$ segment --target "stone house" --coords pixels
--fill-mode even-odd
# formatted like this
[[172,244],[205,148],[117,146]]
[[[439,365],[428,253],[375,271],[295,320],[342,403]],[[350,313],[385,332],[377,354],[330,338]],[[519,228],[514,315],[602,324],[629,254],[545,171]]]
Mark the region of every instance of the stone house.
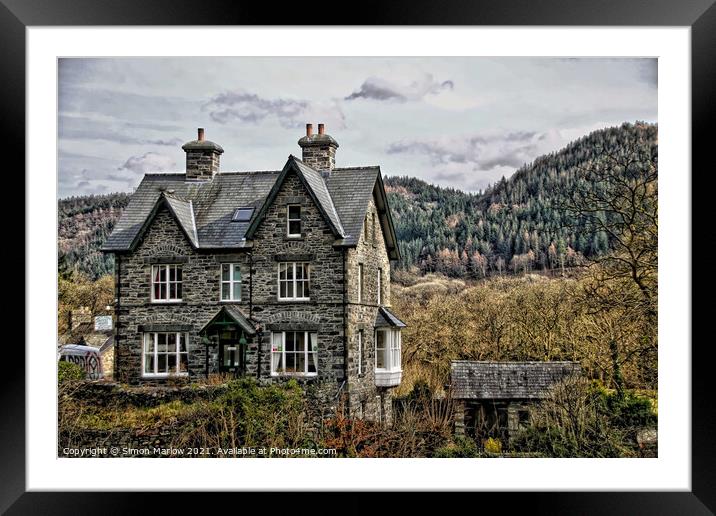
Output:
[[451,362],[451,393],[454,405],[455,433],[481,439],[492,437],[507,442],[515,437],[521,428],[527,425],[531,408],[545,398],[551,388],[568,377],[581,374],[581,366],[575,362],[510,362],[457,360]]
[[401,328],[405,326],[390,310],[390,265],[400,257],[395,231],[379,166],[337,168],[335,158],[338,144],[319,123],[317,135],[307,123],[306,134],[298,141],[303,159],[290,155],[280,171],[220,172],[221,146],[205,139],[201,128],[197,140],[185,143],[186,171],[178,174],[146,174],[102,250],[115,255],[115,380],[128,383],[162,382],[172,377],[202,377],[214,372],[253,376],[265,383],[297,379],[325,413],[333,409],[341,397],[350,416],[390,421],[392,391],[401,381]]

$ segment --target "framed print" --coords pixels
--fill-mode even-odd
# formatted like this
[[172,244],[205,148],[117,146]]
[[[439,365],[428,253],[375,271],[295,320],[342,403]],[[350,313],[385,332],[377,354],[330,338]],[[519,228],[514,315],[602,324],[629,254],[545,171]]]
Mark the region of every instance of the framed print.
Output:
[[691,342],[691,238],[691,223],[691,169],[704,167],[712,105],[715,7],[708,1],[604,4],[598,11],[580,3],[455,4],[453,9],[425,4],[359,10],[351,26],[336,25],[323,11],[309,16],[293,7],[269,14],[262,6],[215,2],[200,9],[188,3],[116,6],[75,0],[61,7],[42,2],[4,2],[0,9],[5,80],[0,85],[8,156],[19,161],[6,169],[7,190],[26,193],[25,226],[10,223],[11,263],[25,262],[25,357],[5,370],[1,507],[9,512],[75,513],[100,502],[129,512],[141,499],[108,491],[286,491],[305,500],[321,491],[350,491],[356,505],[364,491],[469,491],[496,498],[506,491],[537,513],[710,513],[713,509],[713,450],[704,345]]

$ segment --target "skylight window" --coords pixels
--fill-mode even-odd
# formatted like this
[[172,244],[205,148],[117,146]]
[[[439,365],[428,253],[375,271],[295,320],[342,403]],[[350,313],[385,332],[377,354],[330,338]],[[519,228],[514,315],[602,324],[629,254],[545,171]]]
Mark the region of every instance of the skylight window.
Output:
[[253,207],[248,208],[240,208],[236,209],[232,217],[232,221],[239,222],[248,222],[251,218],[254,211]]

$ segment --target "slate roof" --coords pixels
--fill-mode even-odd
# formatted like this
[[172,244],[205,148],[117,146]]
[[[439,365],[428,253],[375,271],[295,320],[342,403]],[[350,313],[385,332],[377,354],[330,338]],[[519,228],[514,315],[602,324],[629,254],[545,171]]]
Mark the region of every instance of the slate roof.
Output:
[[451,361],[451,376],[452,396],[457,399],[472,399],[477,400],[500,399],[543,399],[550,388],[557,383],[572,375],[577,375],[581,373],[581,368],[578,363],[557,361],[545,362],[505,362],[483,361]]
[[387,308],[380,306],[376,318],[375,327],[394,327],[403,328],[408,326],[396,316]]
[[[375,189],[381,197],[381,202],[387,207],[379,167],[348,168],[334,169],[326,179],[323,175],[294,156],[290,156],[282,171],[236,172],[221,172],[210,181],[185,181],[185,174],[146,174],[132,196],[126,209],[102,248],[105,252],[118,252],[132,250],[161,206],[166,204],[195,248],[216,249],[230,249],[246,247],[253,231],[258,225],[270,203],[271,196],[276,194],[283,178],[292,169],[298,173],[334,232],[337,245],[353,246],[357,244],[368,205]],[[386,235],[391,260],[398,258],[394,229],[388,215],[381,215],[381,223]],[[251,220],[243,222],[232,221],[234,210],[245,207],[255,207]]]

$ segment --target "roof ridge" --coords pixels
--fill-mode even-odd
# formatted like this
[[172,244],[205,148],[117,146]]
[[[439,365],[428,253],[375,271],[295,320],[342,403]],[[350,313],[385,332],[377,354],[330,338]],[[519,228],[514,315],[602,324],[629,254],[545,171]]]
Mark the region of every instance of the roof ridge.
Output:
[[367,166],[362,166],[340,167],[336,167],[331,170],[335,171],[358,170],[371,169],[381,168],[380,167],[380,165],[369,165]]

